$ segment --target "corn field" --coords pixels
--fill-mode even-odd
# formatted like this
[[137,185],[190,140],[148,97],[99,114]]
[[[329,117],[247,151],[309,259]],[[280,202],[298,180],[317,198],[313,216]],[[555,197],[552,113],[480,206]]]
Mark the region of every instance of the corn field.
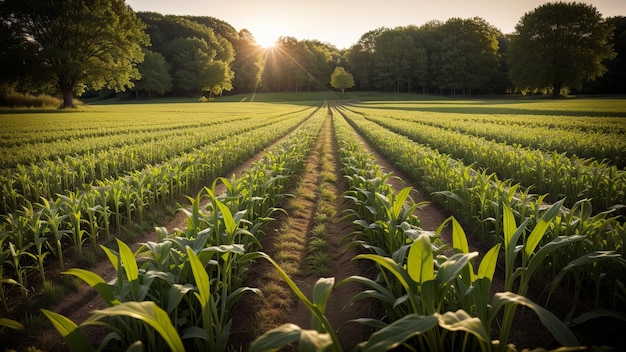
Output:
[[[498,114],[479,113],[470,106],[444,106],[440,103],[332,101],[303,105],[229,103],[209,112],[192,105],[167,104],[151,113],[136,110],[134,117],[105,110],[74,113],[0,115],[0,200],[0,329],[25,330],[13,302],[38,295],[33,285],[52,270],[77,279],[92,287],[107,305],[79,324],[46,308],[39,309],[63,337],[69,350],[128,349],[139,346],[147,350],[229,350],[237,301],[244,295],[264,295],[259,288],[245,286],[246,276],[253,263],[266,260],[274,265],[294,294],[312,313],[310,328],[287,323],[261,334],[248,348],[252,351],[276,350],[294,341],[301,350],[341,350],[335,330],[324,313],[334,287],[356,282],[364,289],[351,303],[375,302],[382,315],[353,322],[371,328],[372,334],[356,348],[366,351],[383,351],[402,346],[410,350],[465,351],[510,351],[514,324],[523,308],[537,317],[558,346],[582,346],[576,327],[597,318],[626,321],[626,230],[624,223],[626,196],[626,109],[559,107],[546,111],[513,104]],[[354,259],[375,267],[375,276],[353,276],[335,283],[334,278],[320,278],[310,299],[260,245],[267,226],[281,210],[325,121],[331,119],[339,163],[349,190],[342,195],[350,206],[340,215],[350,220],[358,231],[342,234],[359,253]],[[435,231],[423,230],[415,210],[429,205],[412,201],[413,188],[424,190],[453,215]],[[152,214],[178,203],[186,217],[186,228],[168,232]],[[99,250],[117,274],[112,282],[75,264]],[[365,142],[407,175],[410,187],[395,189],[387,182],[393,175],[379,167]],[[156,225],[157,240],[145,242],[134,253],[123,238],[147,222]],[[109,333],[96,347],[84,332],[86,326],[103,326]],[[261,151],[265,154],[238,178],[228,177],[232,170]],[[571,299],[565,312],[549,311],[549,300],[564,297]],[[445,226],[452,228],[452,243],[445,243],[440,234]],[[484,254],[469,250],[472,240],[486,245]],[[219,184],[227,191],[218,194]]]

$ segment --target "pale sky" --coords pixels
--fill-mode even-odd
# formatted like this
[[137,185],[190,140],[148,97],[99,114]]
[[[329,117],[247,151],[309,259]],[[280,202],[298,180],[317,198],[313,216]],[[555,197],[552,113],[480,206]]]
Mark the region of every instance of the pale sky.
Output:
[[[514,31],[514,27],[524,14],[549,1],[541,0],[433,0],[427,1],[413,0],[212,0],[125,0],[136,11],[150,11],[164,14],[204,16],[211,16],[227,22],[237,30],[248,29],[260,44],[269,45],[281,36],[291,36],[299,40],[314,39],[330,43],[341,49],[349,47],[357,42],[362,35],[371,30],[381,27],[393,28],[399,26],[416,25],[420,26],[431,20],[445,21],[453,17],[467,18],[480,17],[506,34]],[[626,0],[583,0],[596,7],[603,17],[626,16]]]

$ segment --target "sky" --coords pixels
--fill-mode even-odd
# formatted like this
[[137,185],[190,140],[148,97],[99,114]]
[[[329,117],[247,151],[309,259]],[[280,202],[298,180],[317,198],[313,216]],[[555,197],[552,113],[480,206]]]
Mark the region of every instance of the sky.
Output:
[[[312,39],[330,43],[340,49],[348,48],[357,42],[362,35],[371,30],[383,27],[392,28],[400,26],[415,25],[420,26],[431,20],[445,21],[451,17],[467,18],[480,17],[506,34],[513,32],[515,26],[524,14],[549,1],[540,0],[335,0],[164,0],[125,0],[136,11],[149,11],[165,14],[204,16],[211,16],[229,23],[237,30],[248,29],[253,35],[259,44],[267,46],[272,44],[281,36],[291,36],[299,40]],[[626,0],[585,0],[584,2],[593,5],[605,17],[626,16]]]

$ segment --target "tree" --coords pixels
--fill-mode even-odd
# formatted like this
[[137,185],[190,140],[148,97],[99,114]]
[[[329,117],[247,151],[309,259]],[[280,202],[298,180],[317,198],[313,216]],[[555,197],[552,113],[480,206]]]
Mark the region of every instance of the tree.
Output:
[[346,72],[343,67],[336,67],[332,73],[330,82],[332,87],[336,88],[341,89],[343,94],[346,88],[350,88],[354,86],[354,80],[352,74]]
[[592,5],[573,2],[569,3],[559,2],[545,4],[524,15],[516,26],[516,30],[511,39],[509,51],[510,77],[516,88],[522,91],[534,91],[543,90],[552,91],[554,96],[560,95],[562,90],[572,88],[579,88],[584,80],[592,80],[608,71],[603,61],[615,57],[613,47],[609,43],[613,28]]
[[358,88],[365,90],[373,89],[375,65],[374,56],[375,58],[375,48],[376,38],[388,29],[382,27],[363,34],[357,43],[348,50],[345,55],[347,68],[354,74],[355,81]]
[[481,18],[477,17],[470,19],[451,18],[438,28],[439,33],[438,48],[433,54],[432,68],[434,81],[440,88],[451,88],[453,92],[460,88],[465,93],[471,94],[474,89],[486,88],[488,82],[492,82],[497,73],[499,56],[498,49],[498,39],[499,31]]
[[[232,83],[233,74],[227,62],[215,58],[219,52],[214,42],[211,46],[203,39],[194,37],[192,38],[179,38],[174,40],[167,44],[165,49],[166,57],[171,58],[172,72],[175,87],[184,92],[201,93],[208,90],[212,93],[232,89]],[[232,46],[230,51],[232,56]]]
[[251,32],[246,29],[242,29],[239,33],[239,38],[232,43],[236,53],[235,60],[232,64],[232,70],[236,73],[233,82],[234,89],[239,92],[254,92],[260,84],[263,67],[263,51],[258,45]]
[[608,17],[606,21],[615,26],[612,43],[617,56],[612,59],[605,62],[608,72],[593,82],[588,82],[585,86],[584,93],[615,93],[626,94],[626,17],[622,16]]
[[383,87],[387,91],[399,92],[402,85],[406,82],[409,91],[412,73],[412,61],[416,54],[416,50],[412,38],[404,28],[396,28],[396,29],[384,31],[376,38],[375,45],[375,52],[376,68],[379,80],[379,85]]
[[145,55],[144,60],[138,67],[141,75],[141,79],[135,83],[137,90],[142,90],[147,92],[150,99],[152,91],[160,95],[172,89],[172,79],[169,73],[169,66],[162,54],[148,50],[144,50]]
[[[5,0],[0,3],[0,16],[13,41],[17,50],[29,49],[28,60],[10,60],[9,70],[24,75],[43,86],[53,81],[63,95],[63,107],[73,107],[73,97],[75,93],[81,93],[86,88],[99,89],[105,86],[116,91],[122,91],[133,86],[132,80],[140,77],[136,65],[143,60],[142,45],[149,45],[149,38],[144,32],[145,26],[136,16],[132,9],[122,0]],[[13,76],[13,81],[25,78]],[[12,55],[12,52],[2,52],[3,55]]]

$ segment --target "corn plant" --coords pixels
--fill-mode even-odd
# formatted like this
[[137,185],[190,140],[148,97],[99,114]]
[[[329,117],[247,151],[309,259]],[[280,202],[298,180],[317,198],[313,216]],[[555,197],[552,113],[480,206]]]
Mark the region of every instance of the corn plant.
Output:
[[83,244],[86,240],[85,236],[86,232],[81,226],[87,221],[83,216],[83,201],[84,195],[81,195],[71,192],[66,195],[58,195],[63,201],[64,212],[68,215],[71,237],[70,238],[73,243],[76,253],[77,259],[79,260],[83,258]]
[[58,259],[60,271],[64,270],[63,239],[69,235],[69,231],[63,228],[66,219],[70,215],[66,214],[62,214],[62,210],[63,198],[57,198],[53,203],[42,197],[42,203],[38,205],[41,209],[43,220],[42,220],[46,227],[45,231],[51,234],[51,240],[54,244],[50,247],[57,249],[52,252]]
[[[560,343],[569,346],[577,345],[578,341],[565,325],[551,313],[531,301],[523,295],[510,292],[497,293],[494,297],[490,309],[489,298],[490,286],[495,270],[500,245],[493,247],[482,260],[476,274],[473,268],[472,261],[479,253],[468,253],[467,239],[458,222],[452,218],[454,247],[457,252],[448,258],[438,255],[436,261],[429,234],[421,234],[411,245],[405,264],[376,254],[364,254],[356,256],[355,259],[369,259],[394,275],[402,286],[406,296],[389,297],[390,291],[372,280],[361,277],[352,277],[341,282],[360,282],[377,291],[365,291],[363,295],[355,296],[355,300],[371,297],[378,297],[390,302],[408,301],[410,308],[409,313],[387,325],[370,319],[360,319],[359,322],[378,327],[384,326],[362,345],[363,351],[376,350],[382,346],[399,346],[412,337],[417,337],[416,344],[423,349],[432,350],[448,350],[458,348],[465,350],[476,344],[478,349],[485,351],[506,349],[510,327],[506,322],[514,316],[516,306],[520,304],[532,309]],[[492,341],[490,327],[502,309],[504,309],[504,321],[499,340]],[[446,331],[460,331],[462,336],[458,339]],[[474,337],[474,341],[466,339],[470,335]],[[435,330],[437,325],[443,330]]]
[[3,312],[7,313],[11,313],[12,307],[9,307],[7,300],[11,289],[6,287],[8,286],[12,288],[16,287],[21,290],[23,295],[26,295],[28,291],[26,290],[24,286],[11,277],[5,275],[5,263],[8,267],[8,262],[11,258],[11,253],[9,249],[0,251],[0,301],[2,302],[2,306]]
[[[482,182],[478,172],[464,172],[465,167],[461,162],[430,148],[419,145],[366,120],[361,115],[346,113],[346,117],[375,144],[391,160],[399,165],[428,190],[450,194],[451,201],[445,203],[456,217],[463,220],[464,225],[487,230],[487,232],[477,232],[483,242],[495,244],[504,238],[500,221],[493,221],[502,218],[502,206],[508,203],[518,221],[522,221],[529,216],[531,227],[540,220],[540,213],[545,196],[534,196],[525,191],[512,194],[511,189],[516,185],[494,179],[491,183]],[[623,248],[620,231],[623,227],[618,220],[607,217],[607,221],[595,228],[591,225],[586,235],[592,241],[579,241],[575,246],[580,246],[582,252],[589,252],[587,244],[594,243],[592,238],[611,238],[607,241],[595,242],[597,246],[591,250],[612,250],[616,248]],[[482,208],[482,214],[488,218],[478,219],[478,215],[467,212],[466,207],[459,204],[485,204],[489,209]],[[562,225],[557,231],[551,231],[552,236],[571,236],[577,233],[568,232]],[[547,277],[554,270],[550,267],[541,267],[542,277]],[[605,243],[617,243],[613,248],[604,247]],[[488,189],[480,186],[491,184],[488,193],[482,193]],[[549,238],[542,238],[542,244],[549,242]],[[481,200],[489,200],[486,204]],[[476,182],[469,182],[474,178]]]
[[[32,243],[22,248],[18,248],[11,242],[8,243],[10,258],[7,263],[12,269],[18,284],[23,287],[28,287],[28,278],[29,274],[38,268],[30,263],[37,260],[36,256],[28,250],[33,245]],[[27,291],[22,291],[23,296],[25,296]]]
[[89,318],[79,326],[67,318],[57,313],[48,310],[42,309],[43,313],[51,322],[54,327],[62,336],[66,342],[70,351],[94,351],[87,337],[79,328],[91,325],[103,325],[114,331],[103,340],[103,344],[109,340],[117,336],[116,329],[108,323],[100,322],[104,318],[114,318],[127,317],[137,324],[139,328],[138,333],[144,330],[149,332],[150,340],[136,340],[130,345],[129,350],[134,346],[134,351],[138,346],[142,350],[145,343],[147,348],[153,351],[156,346],[157,336],[160,336],[170,351],[185,351],[181,338],[164,311],[153,302],[126,302],[111,306],[102,310],[95,310]]

